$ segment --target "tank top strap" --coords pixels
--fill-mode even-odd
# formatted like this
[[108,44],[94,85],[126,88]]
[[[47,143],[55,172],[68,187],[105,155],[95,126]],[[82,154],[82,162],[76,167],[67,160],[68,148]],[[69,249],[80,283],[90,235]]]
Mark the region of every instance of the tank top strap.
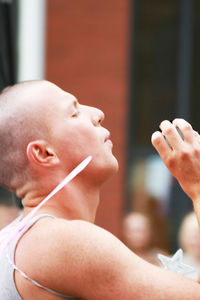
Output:
[[[9,263],[13,269],[20,273],[21,276],[30,281],[30,282],[38,287],[43,289],[54,295],[59,296],[63,298],[70,299],[77,299],[77,298],[73,296],[67,295],[60,293],[42,285],[38,282],[32,279],[20,269],[15,265],[14,258],[14,256],[12,260],[12,255],[9,255],[9,253],[7,253],[7,258]],[[42,214],[34,216],[30,221],[29,219],[29,221],[17,238],[17,239],[15,242],[14,253],[17,243],[21,237],[25,234],[27,230],[39,220],[46,217],[51,217],[55,219],[56,219],[56,217],[52,215],[48,214]]]
[[39,220],[43,218],[48,217],[56,219],[57,218],[53,215],[45,213],[41,214],[35,216],[29,220],[25,226],[25,231],[26,231]]

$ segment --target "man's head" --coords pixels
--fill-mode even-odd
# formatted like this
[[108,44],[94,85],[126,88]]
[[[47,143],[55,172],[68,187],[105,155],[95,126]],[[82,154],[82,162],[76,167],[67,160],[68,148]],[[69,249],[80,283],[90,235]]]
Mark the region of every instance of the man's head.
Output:
[[71,170],[77,164],[88,155],[93,155],[93,163],[91,163],[90,170],[95,165],[97,172],[93,174],[93,181],[99,174],[99,180],[105,180],[106,175],[117,168],[117,163],[111,152],[112,145],[109,139],[109,132],[100,125],[104,117],[103,113],[98,109],[79,104],[75,97],[59,88],[55,85],[47,81],[30,81],[18,84],[5,90],[0,96],[0,139],[1,143],[0,154],[0,184],[5,186],[14,191],[18,190],[28,179],[36,178],[41,175],[51,174],[56,171],[57,175]]

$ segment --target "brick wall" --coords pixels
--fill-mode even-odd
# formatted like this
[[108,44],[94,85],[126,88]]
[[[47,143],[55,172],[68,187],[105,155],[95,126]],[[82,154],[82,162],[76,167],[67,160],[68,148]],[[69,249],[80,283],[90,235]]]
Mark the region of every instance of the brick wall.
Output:
[[47,31],[47,45],[46,78],[73,94],[83,103],[101,108],[105,113],[106,117],[103,125],[110,130],[114,144],[114,152],[120,163],[120,169],[118,174],[114,176],[103,186],[101,194],[101,202],[97,216],[96,223],[119,236],[123,211],[125,172],[126,134],[127,95],[128,69],[129,19],[129,0],[75,0],[71,1],[65,0],[48,0]]

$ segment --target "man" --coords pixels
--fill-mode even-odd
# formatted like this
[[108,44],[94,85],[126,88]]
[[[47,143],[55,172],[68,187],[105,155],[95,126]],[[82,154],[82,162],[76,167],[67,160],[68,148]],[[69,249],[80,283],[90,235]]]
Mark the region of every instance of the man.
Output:
[[[22,83],[10,88],[0,96],[0,183],[6,186],[21,198],[24,206],[24,217],[40,203],[51,190],[81,161],[89,155],[92,155],[92,162],[73,181],[42,206],[27,228],[24,228],[17,239],[13,240],[1,254],[0,261],[0,298],[5,300],[18,299],[32,300],[43,299],[64,299],[110,300],[123,299],[129,300],[136,299],[177,299],[200,299],[200,286],[195,282],[147,263],[133,253],[115,237],[108,232],[94,225],[95,216],[99,201],[99,191],[102,183],[117,171],[118,166],[117,161],[112,153],[112,145],[109,132],[102,127],[103,113],[98,109],[79,104],[75,97],[47,81],[35,81]],[[162,143],[160,135],[154,135],[153,142],[160,150]],[[182,180],[182,184],[187,186],[187,178]],[[195,178],[188,183],[194,182]]]

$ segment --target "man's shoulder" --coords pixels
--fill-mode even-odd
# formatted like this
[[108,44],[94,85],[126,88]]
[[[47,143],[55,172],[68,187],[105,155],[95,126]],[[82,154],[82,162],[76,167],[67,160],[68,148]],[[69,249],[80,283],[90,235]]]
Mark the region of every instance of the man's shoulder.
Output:
[[70,270],[72,276],[73,272],[75,277],[76,272],[82,274],[91,274],[95,270],[101,273],[109,269],[113,269],[113,266],[120,255],[127,251],[126,247],[122,244],[120,240],[108,231],[92,223],[81,220],[66,220],[57,218],[57,219],[49,220],[43,227],[42,232],[38,233],[38,240],[43,240],[39,246],[37,253],[37,257],[44,257],[43,263],[46,270],[62,269],[62,266],[65,265],[66,269],[61,271],[66,278],[66,270]]
[[70,220],[59,218],[51,219],[47,220],[37,228],[37,234],[42,235],[44,235],[50,239],[54,239],[58,241],[61,240],[72,237],[71,236],[71,234],[74,238],[74,236],[82,238],[85,234],[89,237],[88,233],[89,234],[99,233],[104,234],[108,233],[107,231],[100,227],[94,224],[87,221],[75,219],[76,220]]
[[81,220],[67,220],[58,218],[47,221],[37,233],[46,240],[48,239],[50,242],[54,242],[54,246],[63,249],[67,248],[80,246],[82,244],[87,245],[88,242],[91,248],[100,243],[105,243],[106,240],[109,240],[112,244],[112,240],[118,240],[111,233],[104,229],[94,224],[87,221]]
[[79,289],[85,292],[85,286],[89,284],[94,280],[95,276],[100,277],[104,274],[110,274],[116,261],[112,251],[120,246],[120,241],[107,231],[89,222],[80,220],[74,220],[70,221],[62,219],[47,219],[39,222],[34,230],[21,241],[17,253],[17,263],[22,270],[32,278],[34,278],[43,285],[67,294],[72,294],[77,288],[77,282],[79,285]]
[[[68,220],[60,218],[45,218],[39,222],[33,227],[28,235],[23,238],[22,243],[22,247],[28,248],[30,250],[28,252],[35,256],[39,256],[42,254],[45,262],[46,259],[48,264],[50,261],[59,264],[59,259],[61,262],[65,261],[77,253],[78,254],[84,255],[89,258],[91,253],[95,253],[106,252],[106,249],[109,254],[113,244],[121,243],[116,237],[106,230],[92,223],[82,220]],[[34,251],[37,246],[37,255]],[[54,256],[55,252],[58,255]]]

